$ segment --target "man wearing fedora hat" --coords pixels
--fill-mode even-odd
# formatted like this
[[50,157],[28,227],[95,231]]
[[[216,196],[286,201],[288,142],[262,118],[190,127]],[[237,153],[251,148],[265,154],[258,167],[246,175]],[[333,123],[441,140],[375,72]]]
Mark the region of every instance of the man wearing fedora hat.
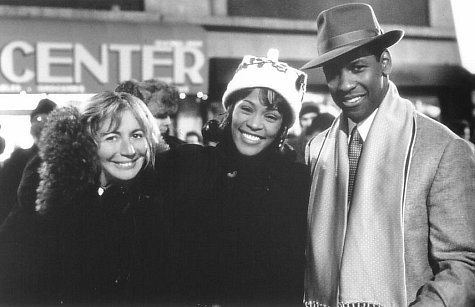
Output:
[[307,145],[306,160],[312,171],[312,185],[309,200],[307,259],[305,279],[305,304],[310,306],[475,306],[475,155],[466,142],[435,121],[416,111],[411,102],[399,96],[396,86],[389,79],[392,63],[391,56],[387,48],[397,43],[403,36],[403,31],[396,30],[383,33],[371,7],[365,4],[348,4],[334,7],[320,13],[317,19],[317,57],[306,64],[303,69],[322,67],[333,99],[343,111],[329,129],[313,138]]

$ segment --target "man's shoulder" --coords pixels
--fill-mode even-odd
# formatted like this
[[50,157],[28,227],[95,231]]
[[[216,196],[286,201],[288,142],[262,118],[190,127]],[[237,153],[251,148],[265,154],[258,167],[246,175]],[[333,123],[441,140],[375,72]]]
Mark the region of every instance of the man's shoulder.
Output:
[[7,177],[10,177],[12,172],[20,174],[27,163],[36,153],[32,148],[26,149],[20,148],[16,148],[5,162],[1,170],[1,173],[8,174]]
[[311,152],[315,151],[316,150],[320,151],[319,150],[323,144],[325,140],[326,139],[330,128],[329,128],[324,131],[314,136],[308,141],[307,145],[307,149]]
[[306,164],[314,163],[311,161],[316,161],[317,158],[328,136],[330,129],[329,127],[328,129],[314,136],[310,139],[305,147],[305,156],[304,160]]
[[459,139],[461,138],[451,131],[448,127],[437,121],[421,113],[417,112],[416,119],[416,124],[417,128],[416,135],[416,142],[421,143],[427,143],[427,145],[445,146],[448,143],[455,139]]
[[424,132],[432,132],[438,134],[442,133],[446,134],[451,131],[447,127],[440,122],[418,111],[416,111],[416,117],[417,123],[420,128],[421,129],[425,129],[426,131]]
[[33,147],[29,148],[24,148],[18,147],[11,153],[10,158],[6,161],[12,161],[23,160],[31,158],[34,155],[35,151]]
[[174,136],[168,135],[164,135],[162,136],[164,140],[167,144],[168,144],[170,148],[174,148],[180,145],[185,144],[186,144],[186,142]]
[[461,159],[464,157],[475,157],[475,153],[472,144],[465,140],[464,140],[451,131],[448,127],[439,122],[417,112],[417,129],[414,150],[414,155],[422,155],[426,159],[430,157],[435,158],[442,157],[445,153],[455,155],[454,158]]

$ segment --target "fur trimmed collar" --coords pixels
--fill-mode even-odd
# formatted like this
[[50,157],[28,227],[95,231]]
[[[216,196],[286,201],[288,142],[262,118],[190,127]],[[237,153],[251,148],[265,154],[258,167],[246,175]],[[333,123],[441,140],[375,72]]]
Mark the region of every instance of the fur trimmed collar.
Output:
[[63,107],[55,110],[51,113],[43,130],[39,145],[40,149],[39,154],[42,160],[42,164],[39,171],[40,177],[40,182],[37,192],[36,209],[41,213],[59,208],[65,209],[73,206],[76,199],[92,188],[97,188],[99,169],[99,164],[96,157],[97,147],[93,139],[86,131],[84,126],[80,120],[80,114],[78,109],[74,107]]

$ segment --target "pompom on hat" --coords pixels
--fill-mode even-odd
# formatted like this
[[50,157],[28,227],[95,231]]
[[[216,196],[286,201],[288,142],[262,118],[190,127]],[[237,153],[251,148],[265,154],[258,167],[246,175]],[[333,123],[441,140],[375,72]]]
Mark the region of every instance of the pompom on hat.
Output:
[[268,57],[262,57],[246,55],[237,69],[235,74],[232,79],[228,84],[227,88],[222,98],[222,104],[226,110],[232,102],[228,100],[232,94],[239,90],[249,88],[267,88],[276,92],[282,96],[291,107],[292,113],[291,124],[295,123],[296,111],[300,109],[303,98],[306,88],[307,78],[307,74],[290,66],[286,63],[275,60]]
[[318,56],[301,67],[301,69],[307,69],[319,67],[331,60],[362,46],[373,44],[386,48],[390,47],[400,41],[404,34],[403,30],[394,30],[384,33],[379,24],[372,8],[370,5],[361,3],[354,3],[336,6],[321,12],[317,18],[317,50]]

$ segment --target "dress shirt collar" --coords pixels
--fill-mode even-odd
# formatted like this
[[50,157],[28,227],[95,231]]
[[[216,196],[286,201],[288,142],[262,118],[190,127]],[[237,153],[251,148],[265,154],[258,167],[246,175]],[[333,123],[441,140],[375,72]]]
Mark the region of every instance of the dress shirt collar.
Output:
[[357,124],[352,121],[352,120],[348,118],[348,126],[349,130],[348,137],[348,142],[349,142],[352,129],[356,126],[357,126],[358,131],[364,143],[366,140],[366,138],[368,134],[378,108],[374,110],[372,114],[362,121]]

